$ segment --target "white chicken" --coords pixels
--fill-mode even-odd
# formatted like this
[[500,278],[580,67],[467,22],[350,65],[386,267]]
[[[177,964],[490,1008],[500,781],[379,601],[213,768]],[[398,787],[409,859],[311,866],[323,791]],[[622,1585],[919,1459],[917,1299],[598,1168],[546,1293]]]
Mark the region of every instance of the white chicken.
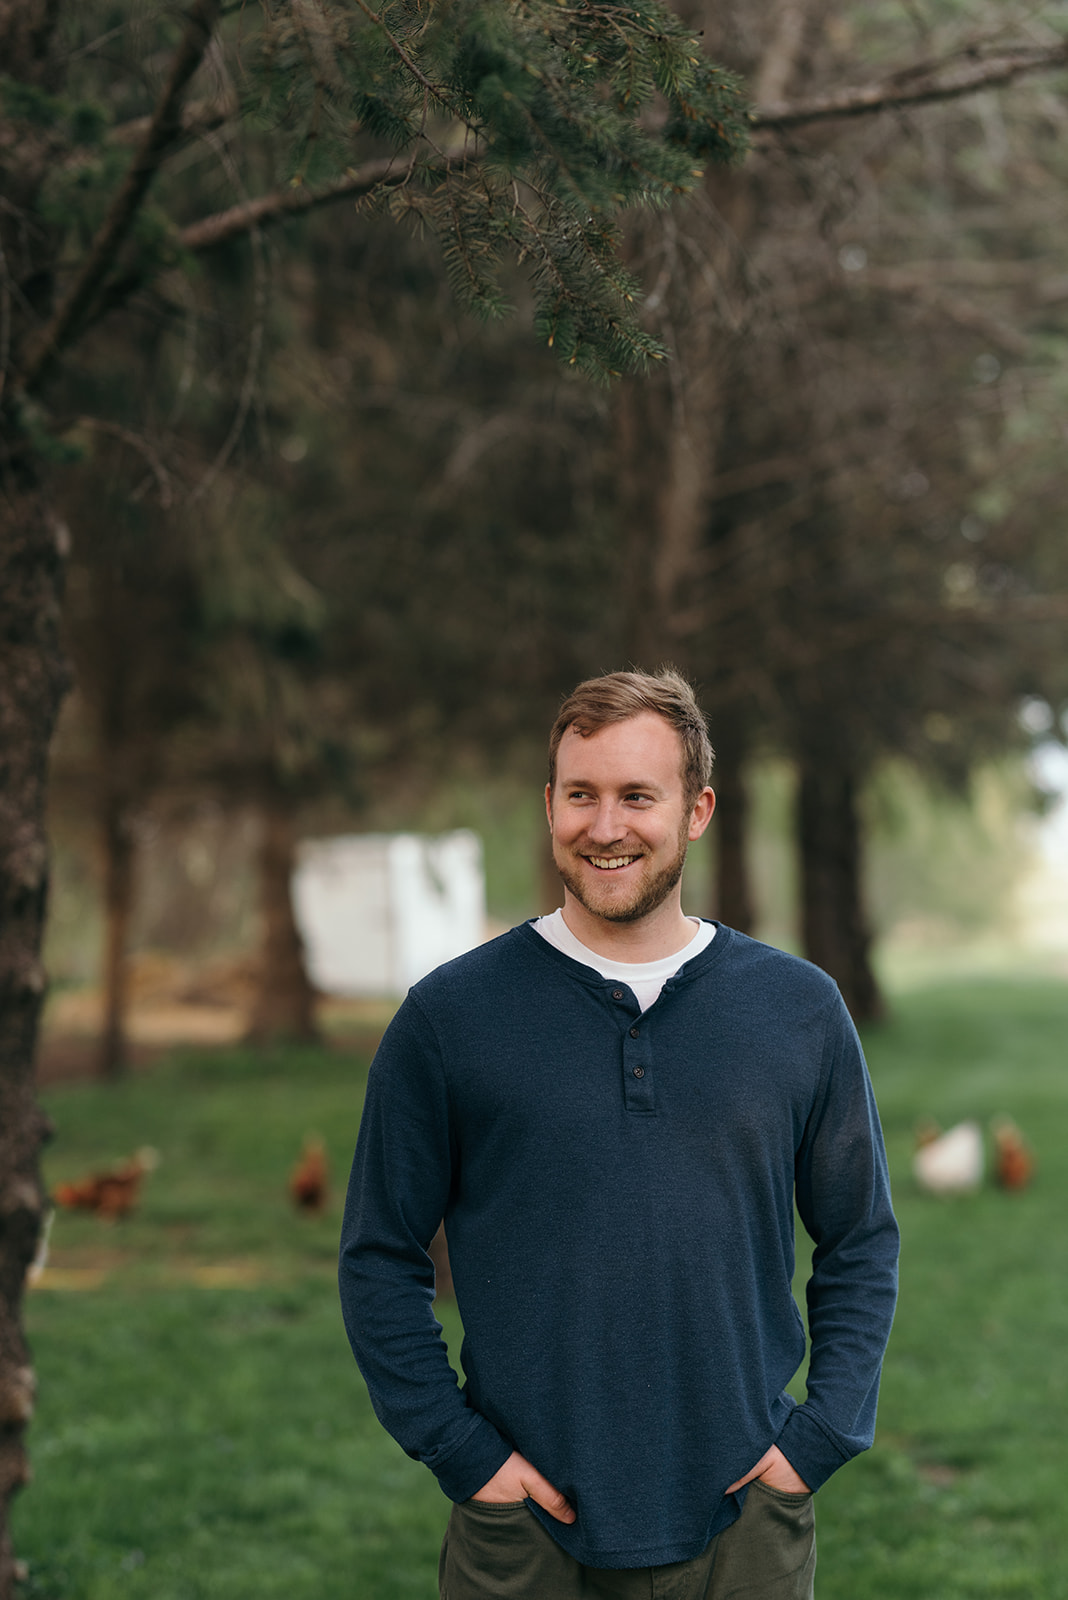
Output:
[[942,1195],[964,1194],[976,1191],[983,1181],[985,1161],[982,1131],[978,1123],[969,1119],[956,1124],[943,1133],[933,1127],[922,1129],[918,1135],[918,1146],[913,1156],[913,1172],[919,1186],[930,1193]]

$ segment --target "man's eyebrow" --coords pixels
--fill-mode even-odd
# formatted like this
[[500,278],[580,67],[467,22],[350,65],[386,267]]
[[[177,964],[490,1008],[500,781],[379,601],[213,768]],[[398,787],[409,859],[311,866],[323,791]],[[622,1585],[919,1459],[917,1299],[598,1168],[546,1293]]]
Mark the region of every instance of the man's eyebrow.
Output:
[[[618,785],[619,792],[626,793],[640,791],[661,795],[666,792],[661,786],[649,780],[638,779],[627,781]],[[583,789],[596,788],[597,784],[593,780],[581,778],[561,778],[560,787],[567,789]]]

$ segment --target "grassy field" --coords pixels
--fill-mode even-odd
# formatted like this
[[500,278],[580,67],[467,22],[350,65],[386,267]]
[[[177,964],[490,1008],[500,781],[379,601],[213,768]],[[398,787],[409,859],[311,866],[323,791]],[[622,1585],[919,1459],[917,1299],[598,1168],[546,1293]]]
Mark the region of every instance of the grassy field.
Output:
[[[431,1600],[446,1503],[429,1475],[379,1431],[351,1361],[335,1302],[334,1257],[342,1186],[354,1138],[366,1060],[333,1051],[177,1053],[116,1090],[71,1084],[46,1096],[59,1133],[47,1156],[50,1183],[152,1144],[162,1155],[137,1215],[116,1227],[66,1212],[57,1219],[46,1282],[29,1296],[28,1317],[43,1393],[31,1440],[37,1480],[16,1506],[16,1547],[30,1569],[24,1593],[42,1600]],[[893,1021],[865,1039],[885,1125],[904,1240],[901,1305],[885,1372],[877,1448],[834,1478],[819,1495],[819,1600],[1068,1600],[1068,1571],[1063,1560],[1065,1351],[1068,1339],[1068,986],[985,981],[937,986],[898,997]],[[1039,1176],[1029,1191],[1009,1197],[990,1187],[969,1198],[938,1202],[915,1192],[908,1172],[914,1121],[923,1114],[949,1121],[1011,1113],[1038,1151]],[[288,1171],[307,1132],[325,1136],[337,1182],[324,1217],[297,1216],[284,1191]],[[454,1311],[442,1313],[454,1348],[459,1334]]]

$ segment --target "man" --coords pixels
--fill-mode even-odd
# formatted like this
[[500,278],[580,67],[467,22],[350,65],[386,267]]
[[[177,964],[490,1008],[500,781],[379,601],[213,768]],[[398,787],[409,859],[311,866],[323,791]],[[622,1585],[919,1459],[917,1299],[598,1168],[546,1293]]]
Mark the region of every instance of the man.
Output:
[[[345,1215],[340,1284],[348,1333],[380,1419],[410,1454],[428,1463],[454,1503],[440,1563],[442,1600],[724,1599],[803,1600],[812,1594],[815,1553],[811,1495],[839,1465],[872,1443],[879,1372],[895,1301],[897,1240],[877,1115],[858,1039],[832,980],[809,964],[681,911],[681,877],[688,843],[703,834],[714,812],[708,732],[688,684],[667,669],[656,676],[616,672],[580,685],[564,704],[551,735],[546,807],[565,904],[447,965],[415,985],[389,1028],[372,1067]],[[443,1218],[463,1327],[465,1388],[457,1387],[431,1306],[434,1278],[426,1248]],[[815,1247],[807,1300],[811,1354],[804,1405],[784,1392],[805,1351],[802,1321],[792,1297],[794,1201]]]

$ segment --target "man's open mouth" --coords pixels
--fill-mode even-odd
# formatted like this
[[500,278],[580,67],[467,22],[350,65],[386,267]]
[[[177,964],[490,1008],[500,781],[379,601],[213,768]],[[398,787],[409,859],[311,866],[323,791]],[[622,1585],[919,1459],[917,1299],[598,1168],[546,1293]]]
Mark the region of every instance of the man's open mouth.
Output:
[[586,858],[592,866],[602,871],[609,871],[628,866],[640,857],[633,855],[623,855],[611,857],[601,857],[587,856]]

